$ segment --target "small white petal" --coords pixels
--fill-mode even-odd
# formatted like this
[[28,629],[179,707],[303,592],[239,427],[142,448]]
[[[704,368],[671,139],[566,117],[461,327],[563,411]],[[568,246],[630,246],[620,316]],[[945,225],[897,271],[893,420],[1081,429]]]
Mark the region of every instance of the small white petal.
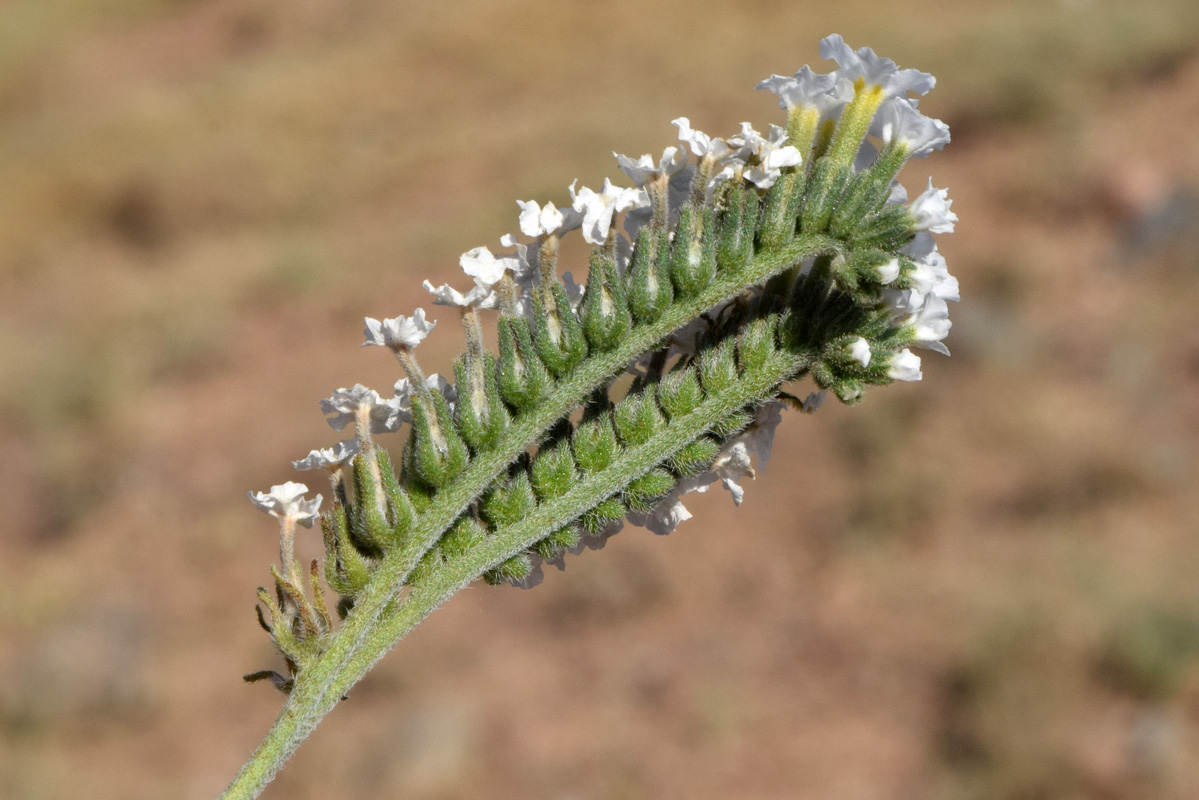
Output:
[[953,201],[949,200],[947,190],[934,188],[930,179],[928,188],[909,206],[909,212],[916,230],[934,233],[949,233],[954,231],[954,224],[958,221],[957,215],[950,210]]
[[332,469],[339,466],[359,452],[359,445],[355,439],[340,441],[333,448],[314,449],[303,459],[292,462],[295,469],[301,471],[320,469]]
[[393,318],[380,320],[365,317],[364,340],[363,346],[375,345],[388,347],[394,349],[401,347],[413,348],[425,339],[435,326],[436,322],[427,322],[423,309],[417,308],[411,317],[400,315]]
[[871,350],[868,341],[862,337],[858,337],[851,345],[850,351],[852,359],[858,361],[862,367],[867,367],[871,359]]
[[906,348],[892,358],[888,372],[888,376],[894,380],[903,381],[918,381],[922,379],[922,374],[920,369],[921,363],[919,356],[914,355],[910,350]]

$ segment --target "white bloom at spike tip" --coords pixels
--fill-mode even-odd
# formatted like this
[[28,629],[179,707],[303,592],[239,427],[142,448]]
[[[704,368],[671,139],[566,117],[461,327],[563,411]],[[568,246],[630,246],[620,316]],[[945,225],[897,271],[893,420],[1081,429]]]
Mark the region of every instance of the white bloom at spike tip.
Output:
[[830,115],[852,99],[854,93],[852,81],[834,74],[826,74],[814,73],[809,66],[805,65],[792,76],[773,75],[757,84],[756,90],[766,89],[777,95],[780,108],[788,110],[795,108],[814,108],[822,117]]
[[868,341],[863,337],[859,337],[850,345],[850,357],[854,360],[859,362],[862,367],[867,367],[871,359],[871,350]]
[[436,325],[435,321],[427,322],[423,308],[417,308],[411,318],[401,315],[394,318],[380,320],[369,317],[365,318],[364,341],[363,346],[383,346],[393,349],[415,347],[426,338]]
[[920,357],[912,353],[909,349],[906,348],[892,358],[888,372],[888,376],[894,380],[911,382],[920,381],[922,377]]
[[333,469],[339,467],[345,462],[355,456],[361,449],[356,439],[343,440],[332,448],[312,449],[304,459],[292,461],[293,467],[299,471],[305,471],[319,469]]
[[576,192],[575,188],[577,180],[568,187],[572,198],[572,209],[582,215],[582,235],[589,244],[598,245],[605,243],[609,235],[614,215],[626,210],[647,207],[650,203],[648,193],[642,188],[616,187],[606,177],[602,190],[598,193],[587,187],[582,187]]
[[656,165],[651,155],[645,154],[636,160],[614,152],[613,154],[617,159],[619,167],[638,187],[643,187],[656,175],[663,175],[669,178],[677,174],[689,164],[686,152],[672,146],[665,149],[661,158]]
[[269,492],[247,492],[247,496],[256,507],[282,521],[284,525],[298,524],[310,529],[319,514],[319,507],[323,497],[318,494],[313,500],[305,500],[304,496],[308,491],[308,487],[304,484],[290,481],[283,484],[272,486]]
[[846,78],[855,83],[860,79],[865,86],[877,86],[881,88],[885,96],[906,96],[909,91],[923,96],[934,88],[936,80],[932,75],[913,69],[899,69],[893,60],[877,56],[871,48],[865,47],[854,50],[847,45],[839,34],[831,34],[820,42],[820,54],[822,58],[835,60],[840,67],[832,74]]
[[948,199],[948,190],[934,188],[930,177],[928,188],[910,204],[909,213],[915,230],[933,233],[952,233],[958,218],[950,209],[953,201]]
[[910,157],[926,157],[935,150],[940,151],[950,140],[949,127],[940,120],[925,116],[915,109],[909,101],[904,98],[894,97],[883,103],[872,122],[870,134],[879,137],[886,146],[894,143],[904,148]]

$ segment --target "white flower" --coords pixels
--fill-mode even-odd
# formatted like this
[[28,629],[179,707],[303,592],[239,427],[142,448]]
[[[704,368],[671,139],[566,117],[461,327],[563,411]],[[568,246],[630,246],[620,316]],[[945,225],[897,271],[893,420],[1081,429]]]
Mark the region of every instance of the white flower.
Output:
[[907,99],[895,97],[883,103],[872,123],[869,133],[880,138],[884,144],[896,143],[907,151],[910,157],[925,157],[935,150],[941,150],[950,140],[949,127],[942,121],[925,116],[915,109]]
[[934,189],[930,178],[928,188],[908,206],[915,230],[933,233],[953,233],[954,225],[958,220],[957,215],[950,210],[953,201],[948,199],[947,189]]
[[891,260],[882,265],[877,268],[878,282],[883,285],[889,284],[896,280],[900,274],[901,268],[900,263],[898,258],[892,258]]
[[[668,223],[672,226],[677,219],[680,209],[689,201],[691,194],[691,183],[694,178],[695,166],[688,163],[684,157],[681,169],[669,177],[667,184]],[[648,206],[633,209],[625,216],[624,229],[631,239],[635,241],[641,228],[651,220],[653,210]]]
[[496,258],[487,247],[483,246],[473,249],[461,255],[459,261],[460,266],[464,273],[475,281],[476,286],[490,288],[501,280],[506,270],[517,272],[520,265],[515,257],[508,256]]
[[918,381],[922,379],[920,367],[921,362],[919,356],[914,355],[910,350],[906,348],[893,357],[887,375],[894,380],[903,381]]
[[764,137],[745,121],[740,133],[730,139],[731,143],[756,156],[758,163],[744,172],[745,178],[762,189],[771,187],[780,175],[782,168],[799,165],[802,161],[802,156],[797,148],[786,144],[787,132],[777,125],[771,125],[769,135]]
[[394,431],[399,426],[392,409],[382,399],[378,393],[360,384],[356,384],[352,389],[339,388],[329,398],[321,400],[320,405],[323,414],[335,414],[326,420],[333,430],[340,431],[352,422],[369,421],[370,432],[379,433]]
[[489,287],[474,286],[464,294],[447,284],[435,287],[426,279],[422,284],[424,289],[434,296],[434,305],[452,306],[456,307],[479,306],[493,293]]
[[397,349],[403,347],[411,348],[416,346],[428,336],[437,323],[427,321],[423,309],[417,308],[411,317],[399,316],[381,321],[373,318],[365,317],[364,340],[363,346],[376,345]]
[[579,227],[582,221],[582,215],[569,208],[564,212],[556,208],[552,202],[548,202],[542,207],[535,201],[524,201],[516,200],[521,209],[519,217],[519,227],[525,235],[534,238],[555,234],[560,235]]
[[868,341],[862,337],[858,337],[851,345],[850,350],[851,358],[859,362],[862,367],[867,367],[871,359],[871,350]]
[[721,138],[713,138],[703,132],[691,128],[688,117],[679,117],[671,122],[679,129],[679,138],[680,142],[687,144],[694,155],[701,158],[707,157],[720,161],[728,158],[734,154],[734,149]]
[[798,107],[815,109],[821,116],[830,115],[853,98],[854,91],[852,81],[835,74],[817,74],[806,65],[791,77],[774,75],[760,82],[755,88],[769,90],[779,97],[779,107],[787,110]]
[[801,404],[801,412],[810,414],[822,407],[826,399],[826,391],[810,392]]
[[392,432],[397,431],[403,423],[410,423],[412,419],[410,398],[411,390],[408,378],[401,378],[394,384],[393,397],[382,400],[370,410],[373,431],[377,425],[380,431]]
[[933,76],[914,69],[898,69],[894,61],[878,57],[871,48],[861,48],[855,51],[850,48],[839,34],[833,34],[820,41],[820,54],[822,58],[835,60],[840,68],[832,73],[855,82],[860,78],[865,86],[880,86],[886,96],[905,96],[909,91],[924,95],[933,89],[936,81]]
[[922,295],[933,294],[947,301],[959,301],[960,295],[958,279],[948,272],[947,264],[943,256],[938,252],[932,235],[926,232],[919,232],[905,249],[906,253],[916,262],[916,268],[908,275],[914,289]]
[[514,234],[504,234],[499,240],[504,247],[512,247],[515,251],[513,256],[507,257],[515,262],[508,266],[519,281],[536,275],[536,248],[530,253],[529,246],[519,242]]
[[940,297],[931,294],[926,297],[922,306],[906,323],[914,328],[914,345],[949,355],[949,351],[942,341],[948,334],[952,325],[949,319],[946,301]]
[[582,234],[587,242],[594,245],[604,244],[607,240],[614,215],[629,209],[647,207],[650,203],[648,194],[644,189],[613,186],[609,179],[605,179],[602,190],[598,193],[587,187],[582,187],[576,193],[575,186],[577,181],[572,183],[569,188],[572,199],[572,210],[582,214]]
[[[746,441],[736,440],[723,449],[709,468],[709,472],[721,481],[723,485],[730,493],[735,504],[740,506],[744,496],[744,488],[738,483],[742,478],[747,477],[754,478],[756,473],[751,465],[750,453]],[[696,491],[702,492],[708,489],[706,485],[701,488],[697,487]]]
[[643,187],[656,175],[660,174],[669,178],[675,175],[688,165],[688,159],[686,153],[678,148],[672,146],[665,149],[661,158],[656,166],[651,155],[646,154],[635,160],[621,154],[613,153],[618,161],[619,168],[639,187]]
[[332,469],[339,466],[357,454],[360,449],[356,439],[343,440],[331,448],[315,449],[310,451],[304,459],[293,461],[293,466],[296,470],[303,471],[318,469]]
[[288,524],[298,524],[311,528],[319,513],[318,511],[322,498],[319,494],[312,500],[305,500],[304,496],[308,491],[308,487],[302,483],[290,482],[272,486],[268,493],[256,492],[247,492],[249,499],[256,507]]

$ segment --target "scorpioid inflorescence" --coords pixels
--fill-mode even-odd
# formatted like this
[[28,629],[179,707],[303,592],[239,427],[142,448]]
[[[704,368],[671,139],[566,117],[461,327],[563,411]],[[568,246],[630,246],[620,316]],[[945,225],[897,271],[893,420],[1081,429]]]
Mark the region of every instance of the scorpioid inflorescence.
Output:
[[[821,55],[838,63],[834,72],[772,76],[757,87],[774,93],[787,117],[763,134],[747,123],[726,140],[709,136],[676,118],[679,142],[657,158],[616,156],[632,186],[569,187],[569,206],[520,201],[519,232],[502,238],[503,252],[477,247],[459,259],[470,289],[424,284],[438,305],[457,307],[465,332],[465,350],[454,365],[454,381],[422,372],[414,351],[436,326],[423,312],[366,322],[365,344],[390,349],[405,371],[389,398],[361,385],[338,390],[320,404],[335,431],[352,425],[356,436],[294,462],[297,469],[327,471],[333,499],[323,512],[301,483],[285,483],[250,498],[281,521],[281,560],[272,591],[259,589],[259,618],[285,658],[287,670],[252,673],[291,694],[292,715],[279,718],[294,746],[395,641],[448,597],[475,579],[532,586],[544,561],[561,565],[564,554],[601,544],[627,520],[665,534],[690,516],[680,498],[720,481],[741,502],[742,480],[764,465],[784,406],[814,412],[829,391],[844,403],[857,402],[867,386],[922,378],[915,346],[947,353],[948,305],[959,292],[931,235],[952,231],[956,220],[945,191],[930,187],[911,202],[895,177],[906,161],[940,149],[950,140],[947,125],[921,114],[913,97],[933,89],[933,77],[845,44],[836,34],[821,42]],[[558,270],[560,240],[576,229],[593,248],[584,286]],[[302,570],[292,551],[297,528],[318,521],[326,544],[324,564]],[[498,349],[493,353],[484,344],[481,313],[497,312]],[[398,459],[376,442],[376,435],[408,430]],[[819,389],[800,400],[782,386],[808,374]],[[322,582],[340,596],[333,614],[325,605]]]

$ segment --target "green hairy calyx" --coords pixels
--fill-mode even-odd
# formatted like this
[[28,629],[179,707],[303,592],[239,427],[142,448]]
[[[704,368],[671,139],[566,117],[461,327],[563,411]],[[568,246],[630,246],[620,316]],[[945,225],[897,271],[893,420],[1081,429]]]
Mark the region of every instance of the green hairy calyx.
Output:
[[[858,402],[867,386],[921,378],[914,346],[943,351],[949,324],[945,301],[957,299],[957,288],[931,238],[956,222],[944,191],[930,188],[910,204],[895,177],[907,159],[944,146],[949,129],[919,114],[907,93],[930,90],[933,79],[830,37],[821,46],[840,68],[828,75],[773,76],[759,86],[775,93],[788,117],[764,136],[747,124],[728,140],[709,137],[678,118],[680,146],[667,148],[661,159],[617,157],[633,188],[571,189],[570,207],[522,201],[519,224],[527,243],[505,236],[506,255],[476,247],[460,261],[473,286],[467,292],[425,284],[438,304],[458,308],[466,349],[454,364],[454,382],[422,372],[414,351],[435,325],[423,313],[366,322],[366,343],[390,349],[405,371],[389,400],[362,386],[339,390],[321,404],[335,430],[354,425],[355,437],[296,462],[296,468],[327,470],[333,499],[323,512],[303,484],[285,483],[250,498],[281,523],[280,567],[273,570],[273,589],[259,589],[259,620],[283,655],[284,667],[245,676],[273,682],[289,699],[275,727],[225,795],[255,797],[305,736],[391,646],[455,592],[476,580],[530,586],[539,581],[541,566],[600,543],[627,522],[666,534],[690,516],[680,499],[719,480],[740,503],[743,481],[764,465],[783,407],[811,413],[830,391],[844,403]],[[592,245],[585,286],[558,275],[559,241],[575,229]],[[293,554],[298,527],[320,526],[325,558],[303,569]],[[496,351],[486,348],[480,316],[498,312]],[[801,401],[783,387],[808,375],[819,389]],[[390,453],[374,437],[406,430],[402,451]],[[325,587],[339,598],[326,605]]]

